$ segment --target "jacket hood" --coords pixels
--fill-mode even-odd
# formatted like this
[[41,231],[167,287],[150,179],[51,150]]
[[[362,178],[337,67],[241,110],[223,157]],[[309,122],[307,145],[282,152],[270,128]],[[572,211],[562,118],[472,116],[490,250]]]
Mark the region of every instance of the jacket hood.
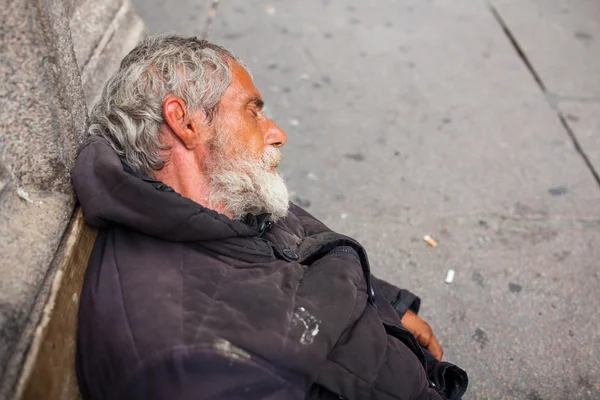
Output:
[[217,240],[241,236],[245,237],[258,235],[261,230],[257,227],[265,216],[251,217],[249,224],[229,218],[180,195],[161,182],[129,172],[128,167],[123,165],[115,151],[100,138],[93,138],[87,143],[78,156],[72,176],[75,191],[84,213],[87,223],[100,229],[116,223],[152,236],[171,241],[196,241]]

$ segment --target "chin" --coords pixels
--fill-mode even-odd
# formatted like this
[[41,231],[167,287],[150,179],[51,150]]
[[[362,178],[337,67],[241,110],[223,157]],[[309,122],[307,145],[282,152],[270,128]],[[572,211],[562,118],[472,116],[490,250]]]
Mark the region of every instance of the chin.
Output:
[[289,206],[289,195],[287,187],[282,177],[274,169],[272,172],[272,178],[262,186],[262,193],[261,197],[264,203],[266,211],[272,215],[274,221],[287,215]]

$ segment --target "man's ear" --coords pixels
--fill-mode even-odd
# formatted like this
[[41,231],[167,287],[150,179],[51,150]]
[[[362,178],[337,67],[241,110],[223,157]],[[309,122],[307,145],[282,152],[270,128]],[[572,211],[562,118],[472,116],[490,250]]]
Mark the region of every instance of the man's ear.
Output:
[[165,122],[171,130],[179,139],[188,150],[194,149],[200,141],[200,137],[205,132],[201,131],[206,128],[206,124],[199,124],[195,121],[186,104],[181,98],[172,95],[167,97],[163,103],[163,115]]

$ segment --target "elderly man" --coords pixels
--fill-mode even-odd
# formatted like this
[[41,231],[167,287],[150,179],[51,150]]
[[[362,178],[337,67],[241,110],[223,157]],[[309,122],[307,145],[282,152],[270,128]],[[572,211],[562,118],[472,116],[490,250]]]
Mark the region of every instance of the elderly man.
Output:
[[100,229],[89,263],[80,304],[77,350],[78,377],[83,399],[459,399],[466,389],[467,375],[454,365],[441,361],[442,351],[429,326],[416,315],[421,301],[414,295],[372,276],[365,250],[357,241],[332,231],[301,208],[289,202],[286,185],[276,171],[287,135],[262,113],[263,101],[245,65],[228,51],[209,42],[172,35],[149,37],[130,53],[107,84],[90,117],[90,140],[81,151],[72,177],[88,223]]

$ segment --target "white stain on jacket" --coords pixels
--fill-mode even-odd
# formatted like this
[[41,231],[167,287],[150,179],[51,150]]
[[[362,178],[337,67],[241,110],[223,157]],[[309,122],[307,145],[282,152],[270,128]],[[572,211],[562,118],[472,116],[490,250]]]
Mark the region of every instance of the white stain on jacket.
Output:
[[246,359],[250,359],[251,357],[249,353],[226,340],[221,338],[215,338],[213,342],[213,348],[221,353],[227,357],[234,360]]
[[302,333],[300,339],[300,343],[304,345],[309,345],[313,343],[314,339],[319,332],[319,324],[322,322],[316,318],[309,313],[304,307],[298,307],[295,311],[291,321],[291,326],[292,330],[300,330]]

